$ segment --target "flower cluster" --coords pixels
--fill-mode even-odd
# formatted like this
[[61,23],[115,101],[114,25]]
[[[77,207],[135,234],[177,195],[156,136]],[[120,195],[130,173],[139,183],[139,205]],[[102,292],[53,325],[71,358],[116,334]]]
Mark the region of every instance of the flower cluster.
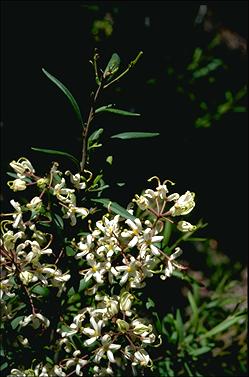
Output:
[[[7,183],[14,192],[36,187],[39,193],[24,202],[11,200],[12,212],[5,214],[1,226],[2,235],[1,248],[2,275],[0,285],[0,300],[4,323],[11,321],[12,328],[18,328],[20,333],[16,346],[31,347],[30,340],[23,331],[28,327],[41,331],[51,331],[51,339],[57,334],[53,347],[53,353],[56,349],[56,360],[48,362],[39,362],[32,370],[33,375],[43,377],[54,375],[63,377],[74,374],[81,377],[84,373],[94,376],[115,375],[115,368],[129,363],[133,368],[152,367],[153,363],[147,348],[160,345],[160,336],[156,335],[151,319],[142,317],[139,309],[141,301],[137,292],[145,286],[147,279],[157,275],[163,280],[170,277],[176,269],[186,269],[174,260],[183,253],[177,245],[169,246],[165,238],[165,229],[174,223],[174,218],[189,214],[195,206],[194,193],[188,191],[182,195],[175,193],[169,194],[168,184],[173,185],[171,181],[160,182],[159,178],[153,176],[149,181],[156,179],[158,184],[155,190],[148,189],[141,195],[136,195],[128,210],[112,212],[110,202],[109,211],[93,224],[84,220],[97,210],[86,203],[85,194],[96,186],[96,180],[91,184],[92,172],[84,171],[85,176],[67,171],[63,174],[58,168],[58,164],[54,163],[48,175],[41,177],[36,175],[32,164],[24,157],[10,164],[16,174],[16,180]],[[61,312],[56,321],[43,313],[42,301],[50,294],[63,305],[73,292],[79,295],[74,288],[76,280],[85,287],[80,294],[81,301],[73,309],[73,313]],[[181,218],[174,227],[183,232],[193,232],[198,228]],[[12,366],[11,375],[27,377],[30,371]],[[72,253],[67,255],[65,250],[69,247]],[[86,230],[82,236],[82,228]]]

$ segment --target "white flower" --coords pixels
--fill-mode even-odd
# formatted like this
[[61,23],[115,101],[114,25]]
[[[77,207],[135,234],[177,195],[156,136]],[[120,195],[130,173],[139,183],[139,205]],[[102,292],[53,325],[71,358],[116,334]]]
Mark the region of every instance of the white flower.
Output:
[[53,195],[54,195],[58,198],[57,199],[64,203],[68,203],[75,204],[75,197],[73,193],[76,191],[73,189],[69,189],[65,187],[65,180],[66,179],[62,178],[60,183],[56,184],[54,188]]
[[13,160],[10,164],[10,165],[17,174],[19,178],[24,178],[25,176],[24,172],[25,173],[28,173],[33,174],[35,171],[32,165],[28,159],[23,157],[21,157],[17,162]]
[[182,250],[178,247],[174,250],[176,251],[169,257],[168,258],[167,263],[167,267],[165,268],[164,275],[162,275],[159,277],[163,280],[167,279],[166,278],[171,276],[176,267],[182,269],[186,268],[180,265],[175,262],[174,263],[174,258],[175,259],[182,254]]
[[77,366],[75,368],[75,374],[78,376],[83,376],[83,373],[81,369],[82,368],[88,363],[88,361],[80,357],[81,351],[79,350],[75,350],[73,354],[73,358],[68,360],[66,363],[66,368],[69,368],[73,366]]
[[175,202],[174,206],[170,208],[170,210],[169,211],[172,216],[176,216],[185,215],[192,211],[193,207],[194,209],[195,204],[194,200],[195,194],[189,191],[187,191],[184,195],[180,196]]
[[91,268],[87,270],[87,272],[84,271],[86,270],[80,271],[80,275],[81,274],[85,275],[84,278],[86,282],[92,278],[93,277],[96,281],[98,284],[102,284],[104,282],[103,277],[103,276],[106,272],[106,270],[100,262],[96,262],[96,261],[93,254],[92,253],[88,253],[86,258],[88,263],[91,267]]
[[82,238],[80,242],[77,245],[80,251],[75,256],[76,259],[78,259],[84,256],[89,253],[94,244],[93,245],[94,237],[93,238],[92,234],[88,234],[85,239]]
[[42,200],[38,197],[37,196],[33,198],[30,202],[30,203],[27,204],[26,207],[31,210],[36,211],[38,212],[41,208],[42,204]]
[[134,300],[134,296],[127,291],[125,291],[121,294],[120,299],[120,310],[125,312],[126,315],[129,316],[133,313],[130,312],[130,309],[132,305],[132,301]]
[[61,377],[66,377],[66,373],[62,371],[62,368],[57,365],[55,365],[54,368],[54,372],[56,376]]
[[97,351],[94,360],[98,364],[106,352],[108,360],[112,363],[114,363],[116,362],[114,358],[113,351],[115,351],[121,348],[121,345],[112,343],[112,341],[111,337],[107,334],[101,338],[101,341],[102,345]]
[[191,232],[195,230],[196,230],[197,227],[188,222],[184,221],[179,221],[181,222],[178,222],[177,226],[178,230],[180,230],[182,232]]
[[144,258],[146,251],[149,250],[151,251],[153,255],[160,255],[160,253],[155,245],[152,244],[154,243],[158,243],[162,241],[163,240],[163,236],[157,236],[153,234],[153,230],[149,228],[147,228],[143,233],[143,238],[139,245],[140,252],[141,258]]
[[90,319],[91,326],[92,324],[92,328],[88,327],[83,328],[82,332],[86,335],[90,337],[90,339],[86,340],[84,343],[85,346],[88,346],[95,342],[101,335],[101,331],[104,324],[103,320],[99,320],[97,323],[93,316]]
[[9,251],[14,249],[16,241],[20,238],[23,238],[25,234],[23,231],[20,231],[14,234],[12,230],[11,232],[10,230],[3,234],[3,242],[5,249]]
[[132,256],[131,255],[129,263],[128,261],[125,261],[126,265],[118,266],[115,268],[119,273],[124,272],[124,273],[120,281],[120,285],[122,285],[126,283],[129,277],[130,278],[139,278],[139,274],[138,270],[141,264],[139,261]]
[[120,217],[121,216],[117,215],[112,219],[110,220],[106,217],[108,216],[104,216],[102,220],[96,222],[96,226],[100,231],[104,233],[105,236],[110,237],[114,235],[112,234],[117,234],[119,231],[119,221]]
[[7,183],[10,188],[11,189],[15,192],[18,191],[22,191],[26,189],[26,182],[18,178],[18,179],[13,180],[15,181],[10,181]]
[[10,202],[10,203],[14,208],[17,211],[13,215],[14,222],[12,226],[14,227],[12,228],[20,228],[24,229],[25,227],[22,220],[22,212],[21,205],[17,202],[12,199]]
[[121,234],[122,237],[127,238],[131,238],[131,239],[128,244],[128,247],[132,248],[133,247],[138,243],[139,237],[140,232],[141,234],[142,229],[142,225],[140,219],[136,218],[133,222],[131,219],[128,219],[124,222],[132,229],[130,230],[124,230]]
[[78,173],[74,175],[69,171],[67,171],[66,170],[65,175],[69,175],[70,176],[70,180],[72,184],[73,184],[76,189],[84,189],[86,188],[86,184],[85,182],[81,182],[81,178],[82,178],[79,173]]
[[73,204],[69,204],[69,205],[68,209],[66,213],[63,217],[64,218],[70,218],[71,222],[71,226],[75,226],[76,224],[76,214],[80,215],[83,220],[89,213],[89,210],[83,207],[77,207]]
[[132,365],[140,365],[144,367],[153,365],[152,364],[152,360],[151,360],[149,355],[144,349],[140,349],[140,350],[134,353],[134,359],[132,363]]
[[24,285],[27,285],[32,281],[33,275],[31,272],[27,271],[24,271],[20,273],[19,276],[22,281]]
[[45,327],[49,327],[50,326],[50,322],[46,317],[39,313],[35,313],[37,314],[32,314],[28,316],[24,317],[25,318],[18,323],[23,327],[27,326],[30,322],[32,322],[31,326],[35,329],[39,328],[42,323],[43,323]]

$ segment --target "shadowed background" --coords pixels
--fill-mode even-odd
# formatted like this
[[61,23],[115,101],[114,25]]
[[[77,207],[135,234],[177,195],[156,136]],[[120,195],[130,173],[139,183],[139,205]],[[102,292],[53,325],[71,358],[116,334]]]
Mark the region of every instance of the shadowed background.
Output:
[[[53,158],[30,151],[31,146],[64,150],[78,157],[81,153],[80,130],[77,120],[66,98],[41,72],[42,67],[62,81],[72,92],[80,104],[85,120],[89,109],[89,94],[94,85],[93,70],[88,61],[92,58],[94,47],[98,48],[103,69],[114,51],[119,53],[124,69],[140,50],[145,53],[137,65],[118,85],[118,90],[110,88],[104,95],[102,104],[115,103],[119,108],[142,113],[140,118],[123,118],[106,114],[96,120],[94,128],[104,127],[104,147],[96,152],[93,163],[96,168],[103,165],[103,157],[112,154],[114,158],[113,166],[105,168],[107,181],[126,182],[126,186],[110,190],[107,195],[125,205],[137,193],[147,186],[146,179],[154,175],[177,182],[176,191],[180,193],[187,189],[196,192],[197,205],[192,217],[197,222],[201,217],[210,225],[200,234],[217,239],[222,250],[234,259],[246,260],[248,224],[247,212],[248,196],[248,133],[246,113],[230,112],[207,128],[196,128],[194,124],[198,114],[195,104],[177,90],[177,80],[168,75],[168,68],[173,66],[176,72],[183,72],[191,60],[196,47],[205,48],[213,35],[227,31],[239,36],[242,42],[247,38],[247,2],[208,2],[209,18],[204,26],[194,24],[201,4],[197,2],[117,1],[94,2],[68,1],[2,1],[2,191],[4,208],[8,207],[8,200],[15,197],[5,189],[5,173],[9,161],[24,156],[30,158],[34,165],[44,170]],[[206,84],[204,96],[215,102],[224,100],[221,95],[227,90],[236,91],[247,81],[247,54],[242,47],[232,49],[225,42],[220,45],[219,54],[225,62],[229,62],[229,74],[220,74],[219,87]],[[112,140],[108,136],[126,131],[139,131],[160,132],[160,137],[153,139],[128,141]],[[94,20],[109,20],[112,27],[111,34],[100,28],[94,38]]]

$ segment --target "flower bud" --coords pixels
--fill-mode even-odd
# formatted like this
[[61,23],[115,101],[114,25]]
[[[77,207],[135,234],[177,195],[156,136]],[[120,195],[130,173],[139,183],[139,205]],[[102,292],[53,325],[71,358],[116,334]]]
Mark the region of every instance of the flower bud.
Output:
[[117,319],[116,323],[118,327],[119,331],[122,331],[120,332],[124,333],[129,330],[129,325],[126,321],[119,319]]
[[188,222],[184,221],[179,221],[181,222],[178,222],[177,226],[178,230],[180,230],[182,232],[191,232],[195,230],[196,228],[197,227]]
[[21,272],[19,275],[19,276],[22,281],[24,285],[28,285],[32,280],[33,276],[33,274],[28,271],[23,271],[25,272]]
[[180,199],[177,199],[174,205],[170,208],[170,212],[172,216],[176,216],[185,215],[192,211],[195,205],[194,198],[195,194],[189,191],[188,191],[183,195],[178,198]]
[[15,191],[14,192],[18,191],[22,191],[26,189],[26,182],[21,179],[15,179],[14,181],[10,181],[7,183],[11,190]]
[[22,175],[24,178],[25,174],[23,173],[27,172],[30,173],[34,173],[35,171],[32,165],[29,160],[23,157],[21,157],[17,162],[13,160],[10,164],[10,165],[13,169],[18,175],[21,179]]
[[120,310],[123,311],[129,311],[132,305],[132,301],[134,298],[134,296],[127,291],[125,291],[121,294],[120,301]]

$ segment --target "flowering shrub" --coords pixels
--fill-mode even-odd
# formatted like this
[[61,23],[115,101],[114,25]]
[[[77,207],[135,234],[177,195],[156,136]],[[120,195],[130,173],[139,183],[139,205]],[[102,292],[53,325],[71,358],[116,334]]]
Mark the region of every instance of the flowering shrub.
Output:
[[[202,225],[193,225],[184,219],[195,207],[195,194],[187,190],[184,194],[169,191],[175,183],[168,180],[161,182],[158,177],[152,177],[147,181],[156,183],[153,188],[147,188],[141,195],[137,194],[125,208],[101,196],[106,186],[102,173],[94,177],[90,164],[90,150],[101,146],[99,139],[103,130],[95,130],[89,137],[88,133],[96,114],[107,111],[125,116],[139,115],[109,106],[95,107],[100,92],[125,75],[137,62],[141,52],[124,72],[116,77],[120,62],[118,55],[113,55],[105,70],[100,70],[97,65],[98,55],[94,55],[93,63],[97,86],[87,122],[83,123],[79,107],[67,88],[45,70],[46,76],[56,84],[68,98],[82,126],[82,157],[80,163],[75,157],[64,152],[32,148],[41,152],[66,156],[78,167],[74,171],[61,172],[59,163],[54,162],[46,175],[40,175],[29,160],[24,157],[10,163],[14,180],[7,182],[13,192],[25,191],[26,195],[18,200],[12,199],[10,212],[2,215],[1,230],[2,234],[1,249],[1,305],[4,336],[3,346],[5,361],[1,368],[10,376],[64,376],[81,375],[98,376],[125,374],[128,367],[134,375],[144,368],[153,368],[153,361],[150,355],[150,349],[161,345],[161,338],[140,295],[148,280],[158,275],[164,281],[178,270],[186,270],[185,266],[175,260],[183,253],[178,244],[183,237],[188,237]],[[114,135],[122,139],[157,136],[157,134],[132,132]],[[170,243],[170,234],[173,227],[184,236]]]

